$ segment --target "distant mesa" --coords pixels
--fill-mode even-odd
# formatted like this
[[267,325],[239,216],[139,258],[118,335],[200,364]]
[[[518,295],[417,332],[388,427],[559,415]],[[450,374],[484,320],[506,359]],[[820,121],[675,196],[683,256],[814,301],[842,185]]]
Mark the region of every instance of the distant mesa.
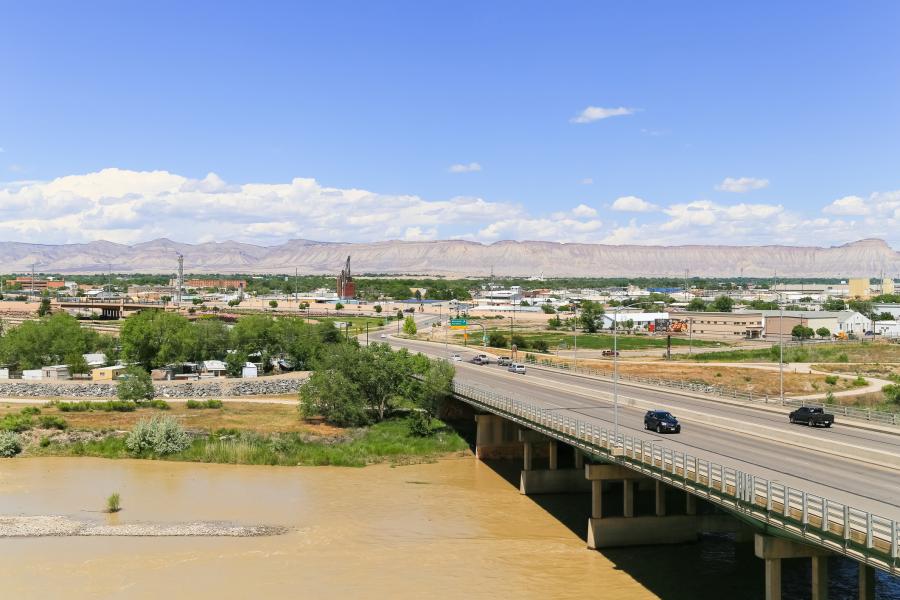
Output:
[[900,255],[881,239],[865,239],[835,247],[760,246],[651,246],[525,241],[501,241],[489,244],[460,240],[409,242],[336,243],[295,240],[269,247],[231,241],[188,244],[159,239],[128,246],[100,240],[84,244],[48,245],[0,241],[0,257],[6,272],[27,273],[35,262],[42,273],[101,273],[110,270],[121,273],[173,273],[177,267],[174,250],[185,255],[185,271],[191,273],[279,273],[336,274],[352,254],[355,273],[413,274],[455,277],[496,275],[507,276],[528,276],[541,272],[558,277],[615,276],[683,276],[687,270],[691,276],[722,277],[742,274],[747,277],[770,277],[777,272],[780,276],[833,277],[896,275],[900,272]]

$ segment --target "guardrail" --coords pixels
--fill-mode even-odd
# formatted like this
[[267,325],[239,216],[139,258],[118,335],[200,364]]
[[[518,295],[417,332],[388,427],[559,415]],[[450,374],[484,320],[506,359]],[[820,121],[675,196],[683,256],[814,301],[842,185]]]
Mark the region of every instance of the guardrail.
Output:
[[683,489],[732,511],[774,527],[810,542],[851,557],[893,574],[900,575],[900,533],[897,522],[862,510],[730,467],[620,433],[617,438],[610,430],[529,403],[507,397],[469,385],[453,382],[453,392],[459,399],[566,442],[602,459],[619,464]]
[[[834,404],[827,404],[813,401],[788,398],[783,399],[765,394],[755,394],[731,388],[684,381],[628,375],[619,373],[618,380],[627,383],[631,382],[710,395],[742,402],[793,407],[806,406],[821,407],[836,415],[887,425],[900,426],[900,413],[858,408]],[[612,373],[589,367],[576,366],[567,362],[555,362],[548,359],[540,359],[528,354],[524,360],[528,364],[580,374],[590,375],[612,380]]]

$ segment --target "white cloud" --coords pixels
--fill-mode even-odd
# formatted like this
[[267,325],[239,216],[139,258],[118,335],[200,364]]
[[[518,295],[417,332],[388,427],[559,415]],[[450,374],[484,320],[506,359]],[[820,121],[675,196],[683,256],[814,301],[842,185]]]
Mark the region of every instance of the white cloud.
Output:
[[860,216],[869,214],[871,210],[864,199],[858,196],[850,195],[835,200],[830,204],[823,208],[823,212],[838,215],[849,215]]
[[590,185],[594,183],[594,180],[591,178],[584,178],[581,180],[581,184],[586,185]]
[[581,124],[590,123],[595,121],[617,116],[626,116],[634,113],[637,109],[624,107],[608,108],[589,106],[577,115],[569,120],[572,123]]
[[408,227],[404,233],[401,239],[405,241],[427,241],[437,239],[438,236],[437,229],[434,227],[424,230],[420,227]]
[[584,204],[580,204],[571,211],[573,216],[580,217],[592,217],[597,215],[597,210],[591,207]]
[[611,207],[613,211],[634,212],[650,212],[656,210],[658,207],[651,203],[639,197],[633,196],[624,196],[616,199],[613,203]]
[[737,193],[743,193],[749,191],[760,189],[768,187],[769,183],[769,179],[764,179],[749,177],[740,177],[738,178],[726,177],[721,183],[716,186],[716,190]]
[[480,164],[476,162],[471,162],[466,164],[460,163],[452,165],[448,168],[448,172],[454,173],[458,173],[477,172],[483,170]]
[[495,241],[503,239],[528,240],[542,240],[567,242],[584,241],[595,241],[598,233],[603,225],[602,221],[594,219],[583,221],[573,218],[558,218],[559,214],[551,218],[525,218],[503,219],[490,224],[478,231],[477,237],[486,241]]

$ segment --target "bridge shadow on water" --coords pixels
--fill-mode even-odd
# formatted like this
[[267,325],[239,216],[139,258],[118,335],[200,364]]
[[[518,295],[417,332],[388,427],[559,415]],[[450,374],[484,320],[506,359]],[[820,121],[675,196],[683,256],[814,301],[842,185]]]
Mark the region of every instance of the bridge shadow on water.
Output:
[[[657,597],[667,600],[762,600],[764,596],[764,562],[755,556],[752,542],[737,542],[732,534],[704,534],[694,543],[602,549],[598,551],[618,569],[626,573]],[[586,541],[591,502],[590,493],[529,495],[529,499],[570,530],[573,537]],[[829,559],[829,599],[834,600],[851,600],[857,598],[857,566],[854,560],[836,556]],[[790,559],[782,562],[783,596],[784,600],[805,600],[811,598],[811,567],[809,559]],[[522,464],[520,460],[486,460],[482,461],[510,484],[510,493],[518,494]],[[879,571],[876,575],[876,600],[900,600],[900,580]],[[620,486],[604,491],[604,516],[621,516],[622,492]],[[638,515],[654,514],[654,494],[645,490],[635,492],[635,510]],[[470,421],[458,421],[450,425],[467,440],[474,454],[474,428]],[[571,468],[573,459],[560,452],[559,468]],[[680,508],[677,493],[674,498],[669,496],[667,504],[676,514]],[[598,586],[597,598],[603,598],[603,588]],[[546,468],[545,464],[537,464],[537,468]]]

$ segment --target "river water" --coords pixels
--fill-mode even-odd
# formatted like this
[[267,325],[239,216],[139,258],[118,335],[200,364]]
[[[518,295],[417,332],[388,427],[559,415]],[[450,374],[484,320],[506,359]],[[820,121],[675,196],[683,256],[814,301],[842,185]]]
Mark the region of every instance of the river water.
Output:
[[[588,498],[552,496],[536,502],[519,494],[510,477],[467,456],[429,464],[395,467],[380,465],[361,469],[318,467],[262,467],[80,458],[22,458],[0,461],[0,515],[63,515],[71,518],[164,523],[219,520],[248,525],[262,524],[290,526],[286,535],[252,538],[68,538],[0,539],[0,597],[7,598],[436,598],[601,598],[605,599],[676,598],[760,598],[762,590],[762,564],[747,545],[738,546],[726,538],[705,538],[701,543],[674,547],[631,548],[600,553],[585,549],[584,538]],[[832,598],[854,597],[855,568],[846,561],[834,561]],[[786,598],[808,596],[804,564],[789,562],[785,565]],[[121,492],[123,512],[110,517],[99,512],[111,491]],[[896,597],[884,584],[882,598]]]

